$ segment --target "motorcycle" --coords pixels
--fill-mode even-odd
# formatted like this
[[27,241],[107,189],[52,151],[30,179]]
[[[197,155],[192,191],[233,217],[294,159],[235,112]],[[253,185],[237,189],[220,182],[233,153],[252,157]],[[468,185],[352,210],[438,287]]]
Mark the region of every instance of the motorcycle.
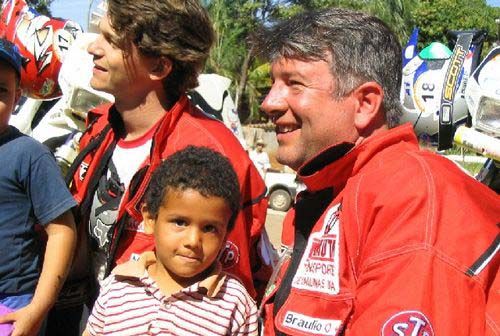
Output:
[[402,122],[412,122],[419,139],[435,147],[440,151],[451,148],[453,143],[478,153],[486,159],[485,163],[476,178],[500,194],[500,47],[493,48],[483,60],[479,61],[483,42],[486,37],[486,31],[450,31],[450,45],[453,46],[453,51],[445,45],[438,42],[433,42],[419,52],[417,48],[418,36],[418,29],[415,29],[403,51],[403,77],[400,98],[403,109]]

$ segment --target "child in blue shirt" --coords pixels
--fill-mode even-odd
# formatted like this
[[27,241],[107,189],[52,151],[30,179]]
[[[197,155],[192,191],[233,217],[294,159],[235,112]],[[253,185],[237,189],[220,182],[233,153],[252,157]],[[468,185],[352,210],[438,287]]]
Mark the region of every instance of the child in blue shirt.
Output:
[[[21,68],[21,58],[16,47],[8,40],[0,39],[0,243],[2,247],[0,254],[0,304],[15,311],[0,317],[0,324],[13,323],[14,327],[13,335],[33,335],[39,331],[48,312],[54,302],[67,274],[72,258],[76,241],[76,231],[71,209],[77,204],[66,187],[53,156],[46,147],[9,125],[8,121],[21,94],[20,82]],[[41,224],[47,235],[46,249],[43,256],[38,234],[35,230],[35,224]]]

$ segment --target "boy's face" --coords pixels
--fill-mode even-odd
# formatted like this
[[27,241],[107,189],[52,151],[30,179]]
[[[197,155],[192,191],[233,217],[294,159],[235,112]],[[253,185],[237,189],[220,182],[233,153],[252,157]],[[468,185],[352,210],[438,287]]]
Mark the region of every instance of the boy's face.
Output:
[[157,260],[157,266],[164,275],[183,287],[188,286],[204,279],[206,275],[202,273],[209,268],[215,261],[226,240],[227,226],[231,216],[231,211],[225,200],[219,197],[205,197],[195,190],[191,189],[182,190],[174,189],[168,191],[158,212],[157,218],[152,218],[147,210],[143,209],[143,214],[146,232],[154,235]]
[[17,78],[15,70],[11,66],[5,62],[0,60],[0,133],[4,132],[8,126],[8,122],[10,118],[12,112],[21,94],[21,90],[17,83]]

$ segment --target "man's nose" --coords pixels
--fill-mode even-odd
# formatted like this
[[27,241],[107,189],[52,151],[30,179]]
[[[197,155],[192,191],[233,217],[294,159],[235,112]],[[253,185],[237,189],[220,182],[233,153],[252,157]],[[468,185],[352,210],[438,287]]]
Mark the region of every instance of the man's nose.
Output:
[[102,54],[102,50],[101,43],[102,35],[99,35],[94,41],[90,42],[87,48],[87,52],[92,55],[97,56],[101,56]]
[[282,114],[287,110],[288,106],[286,100],[286,90],[281,86],[274,83],[262,103],[261,106],[262,111],[270,117],[278,113]]

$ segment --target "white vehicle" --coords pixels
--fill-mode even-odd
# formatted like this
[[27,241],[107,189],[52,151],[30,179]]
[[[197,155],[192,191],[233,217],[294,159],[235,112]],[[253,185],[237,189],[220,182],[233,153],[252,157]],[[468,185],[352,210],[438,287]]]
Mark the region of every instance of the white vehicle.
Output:
[[303,184],[297,180],[297,175],[293,173],[287,173],[267,171],[265,177],[265,181],[268,191],[268,202],[271,209],[279,211],[286,211],[293,205],[296,194],[304,188]]

